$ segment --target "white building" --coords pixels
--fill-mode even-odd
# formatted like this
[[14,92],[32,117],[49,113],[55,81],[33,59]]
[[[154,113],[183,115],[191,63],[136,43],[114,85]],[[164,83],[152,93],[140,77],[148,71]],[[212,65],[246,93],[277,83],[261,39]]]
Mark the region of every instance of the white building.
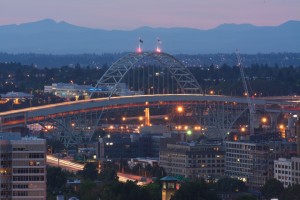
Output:
[[44,92],[47,93],[51,93],[62,98],[70,98],[74,97],[76,98],[80,96],[88,96],[90,92],[90,91],[93,87],[90,85],[80,85],[69,83],[54,83],[50,86],[44,86]]
[[32,99],[33,97],[33,95],[32,94],[28,94],[23,92],[9,92],[5,94],[0,94],[1,98],[6,99]]
[[283,183],[284,187],[286,188],[290,185],[299,184],[300,182],[300,158],[298,157],[293,157],[290,159],[282,158],[278,158],[280,159],[274,161],[274,178],[278,180]]
[[[62,98],[78,98],[79,96],[83,96],[87,98],[90,94],[91,93],[101,93],[99,94],[109,93],[114,89],[112,86],[108,86],[101,88],[95,88],[90,85],[79,85],[72,83],[54,83],[50,86],[44,86],[44,92],[47,93],[51,93]],[[127,86],[125,83],[119,83],[117,87],[116,88],[116,94],[120,96],[129,96],[137,94],[140,95],[145,94],[141,91],[131,91]]]

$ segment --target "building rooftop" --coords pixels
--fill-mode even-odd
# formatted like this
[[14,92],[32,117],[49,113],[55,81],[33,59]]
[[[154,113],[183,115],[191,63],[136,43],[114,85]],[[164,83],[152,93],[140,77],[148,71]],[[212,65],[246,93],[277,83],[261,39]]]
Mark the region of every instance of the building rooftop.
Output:
[[4,98],[12,99],[21,98],[25,98],[23,99],[29,98],[33,98],[33,95],[22,92],[9,92],[5,94],[0,94],[1,97]]
[[180,180],[172,176],[167,176],[160,179],[162,181],[176,181]]
[[20,140],[21,138],[21,134],[17,132],[0,132],[0,140]]

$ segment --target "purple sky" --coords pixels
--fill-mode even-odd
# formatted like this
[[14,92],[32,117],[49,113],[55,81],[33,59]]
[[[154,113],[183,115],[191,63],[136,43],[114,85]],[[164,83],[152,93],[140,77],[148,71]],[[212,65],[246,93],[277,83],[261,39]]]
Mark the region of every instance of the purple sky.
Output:
[[126,30],[133,29],[143,26],[160,27],[188,27],[202,29],[207,29],[212,28],[224,23],[249,23],[260,26],[269,26],[278,25],[289,20],[300,20],[300,0],[1,0],[0,5],[0,25],[9,24],[18,24],[26,22],[38,21],[42,19],[49,18],[59,21],[63,21],[82,26],[95,28],[114,29],[122,29]]

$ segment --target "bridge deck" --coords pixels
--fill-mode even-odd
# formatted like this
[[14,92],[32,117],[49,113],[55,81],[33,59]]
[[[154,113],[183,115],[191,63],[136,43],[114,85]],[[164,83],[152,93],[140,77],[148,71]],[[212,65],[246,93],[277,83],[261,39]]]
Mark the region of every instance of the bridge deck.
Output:
[[[84,109],[90,109],[98,107],[103,107],[113,105],[119,105],[148,102],[151,103],[151,102],[168,101],[204,101],[227,102],[234,102],[238,103],[247,104],[247,98],[224,96],[216,95],[212,95],[206,96],[194,94],[165,94],[163,95],[142,95],[128,96],[105,98],[101,98],[86,100],[77,101],[71,102],[67,102],[55,104],[41,106],[28,108],[3,112],[0,113],[0,117],[10,117],[22,115],[26,112],[28,117],[43,116],[53,114],[67,112]],[[269,105],[273,104],[282,105],[295,105],[291,102],[279,101],[259,99],[252,99],[253,103],[256,105]]]

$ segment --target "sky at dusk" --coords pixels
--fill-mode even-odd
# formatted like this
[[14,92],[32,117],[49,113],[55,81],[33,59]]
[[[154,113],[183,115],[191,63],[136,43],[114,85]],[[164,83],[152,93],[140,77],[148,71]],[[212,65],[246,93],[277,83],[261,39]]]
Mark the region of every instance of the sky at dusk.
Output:
[[151,0],[53,0],[0,0],[0,25],[13,24],[17,24],[36,21],[49,18],[59,21],[65,21],[72,24],[93,28],[114,29],[131,30],[142,26],[161,27],[187,27],[201,29],[210,29],[224,23],[234,23],[238,24],[245,23],[249,23],[260,26],[273,26],[281,24],[289,20],[300,20],[300,0]]

